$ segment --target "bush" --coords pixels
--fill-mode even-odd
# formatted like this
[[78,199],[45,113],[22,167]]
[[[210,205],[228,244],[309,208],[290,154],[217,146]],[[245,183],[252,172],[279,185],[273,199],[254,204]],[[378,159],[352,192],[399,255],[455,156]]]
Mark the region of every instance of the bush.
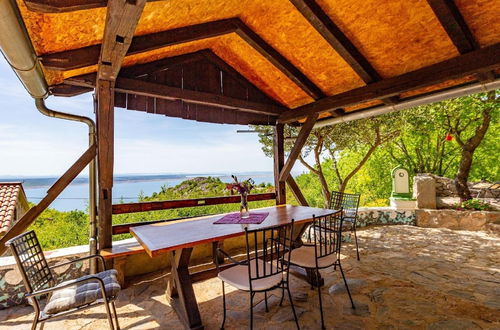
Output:
[[460,203],[455,204],[453,208],[459,210],[476,210],[480,211],[491,210],[491,206],[487,203],[477,199],[469,199],[471,200],[467,200]]

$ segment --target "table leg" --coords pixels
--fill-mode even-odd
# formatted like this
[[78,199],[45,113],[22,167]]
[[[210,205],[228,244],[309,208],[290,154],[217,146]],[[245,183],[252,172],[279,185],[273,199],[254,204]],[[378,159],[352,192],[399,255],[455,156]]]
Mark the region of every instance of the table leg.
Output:
[[181,319],[185,324],[186,328],[191,329],[203,329],[203,327],[193,287],[188,268],[190,257],[192,252],[192,248],[186,248],[170,252],[171,268],[171,278],[167,287],[167,293],[174,308]]

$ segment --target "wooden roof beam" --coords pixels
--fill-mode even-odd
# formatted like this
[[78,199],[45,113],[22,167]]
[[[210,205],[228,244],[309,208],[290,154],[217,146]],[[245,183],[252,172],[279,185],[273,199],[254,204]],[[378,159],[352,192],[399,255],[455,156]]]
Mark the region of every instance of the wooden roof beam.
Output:
[[448,35],[459,52],[463,54],[480,48],[478,44],[455,3],[451,0],[427,0],[428,3]]
[[[254,113],[276,116],[282,113],[286,108],[228,97],[227,96],[178,88],[136,79],[118,77],[115,83],[114,91],[119,92],[133,94],[170,100],[182,100],[189,103],[199,104],[237,110]],[[95,86],[96,82],[96,73],[89,74],[65,79],[65,84],[76,86],[91,88]]]
[[[107,6],[109,0],[24,0],[25,4],[29,10],[36,12],[45,13],[59,13],[98,8]],[[148,2],[157,1],[159,0],[147,0]]]
[[[367,85],[373,82],[380,81],[382,78],[369,62],[347,37],[314,0],[290,0],[298,10],[332,47],[346,62]],[[396,96],[383,100],[385,104],[395,104],[398,100],[398,96]]]
[[325,112],[333,111],[336,109],[369,101],[389,97],[412,90],[437,84],[453,79],[461,78],[470,75],[494,70],[500,67],[500,42],[442,62],[394,77],[382,80],[363,87],[328,97],[310,104],[286,111],[278,118],[278,123],[291,123],[308,116]]
[[[178,44],[232,33],[236,33],[276,67],[314,99],[325,97],[325,94],[314,83],[283,56],[248,27],[238,18],[222,20],[193,25],[136,37],[132,41],[127,54],[130,55]],[[70,50],[52,54],[42,55],[42,62],[45,68],[55,70],[70,70],[95,65],[99,57],[99,53],[100,45],[95,45],[78,49]]]

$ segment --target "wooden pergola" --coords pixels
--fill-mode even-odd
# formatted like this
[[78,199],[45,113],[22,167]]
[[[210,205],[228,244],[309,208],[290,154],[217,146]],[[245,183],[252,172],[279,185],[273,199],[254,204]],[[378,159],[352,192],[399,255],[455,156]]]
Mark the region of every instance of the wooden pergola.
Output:
[[[254,199],[276,199],[277,204],[286,204],[286,183],[301,204],[308,205],[290,173],[315,123],[328,118],[344,116],[385,104],[391,105],[420,96],[474,83],[495,80],[500,72],[500,0],[364,0],[213,0],[209,1],[189,0],[16,0],[21,16],[53,96],[70,96],[96,91],[97,148],[91,147],[71,170],[75,177],[97,154],[99,175],[98,186],[99,248],[111,248],[112,234],[127,231],[129,227],[112,229],[112,214],[180,206],[174,203],[112,206],[114,143],[114,110],[118,108],[217,124],[254,124],[274,126],[274,166],[276,193]],[[285,161],[283,129],[285,124],[301,125],[301,130],[289,155]],[[181,205],[200,205],[196,199]],[[222,198],[212,203],[228,202]]]

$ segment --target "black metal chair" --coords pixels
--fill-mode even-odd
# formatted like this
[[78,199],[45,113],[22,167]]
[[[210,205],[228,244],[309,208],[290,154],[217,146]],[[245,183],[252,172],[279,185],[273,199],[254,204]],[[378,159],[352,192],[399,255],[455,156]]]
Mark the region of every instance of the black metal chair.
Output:
[[265,296],[266,313],[268,311],[267,298],[267,292],[277,288],[282,288],[282,295],[280,305],[282,305],[285,291],[287,291],[297,328],[300,329],[291,294],[289,288],[289,264],[293,233],[293,221],[289,224],[262,229],[252,230],[245,229],[246,241],[246,260],[241,261],[237,261],[218,247],[217,252],[217,256],[222,256],[226,257],[236,265],[221,271],[217,257],[216,262],[218,273],[218,277],[222,280],[223,302],[224,314],[221,329],[224,328],[226,317],[226,308],[225,283],[243,291],[249,292],[250,296],[250,329],[253,329],[253,302],[255,294],[263,292]]
[[344,211],[344,220],[343,224],[345,227],[343,229],[348,229],[354,233],[356,247],[357,259],[359,262],[360,258],[357,236],[356,231],[358,210],[360,197],[360,194],[352,194],[333,191],[332,190],[330,204],[330,208],[338,210],[341,209]]
[[[104,259],[99,255],[92,255],[49,267],[34,231],[29,231],[25,233],[15,237],[7,242],[15,259],[20,272],[27,292],[25,296],[35,310],[35,318],[32,325],[32,329],[36,329],[39,322],[42,330],[45,321],[58,317],[64,316],[74,312],[93,307],[100,304],[105,305],[110,328],[115,329],[111,311],[112,307],[117,330],[119,326],[114,300],[121,288],[117,280],[115,269],[105,271],[92,275],[86,275],[76,279],[57,283],[51,269],[94,258],[101,260],[102,269],[105,269]],[[39,299],[47,295],[47,302],[42,310]]]
[[[317,217],[313,216],[313,224],[309,226],[306,236],[306,243],[300,247],[293,250],[291,254],[290,263],[303,268],[317,272],[321,269],[327,268],[332,266],[339,267],[353,309],[355,308],[341,264],[340,258],[340,254],[342,239],[342,212],[338,212],[328,216]],[[321,286],[318,284],[318,291],[322,328],[325,329],[322,303]]]

